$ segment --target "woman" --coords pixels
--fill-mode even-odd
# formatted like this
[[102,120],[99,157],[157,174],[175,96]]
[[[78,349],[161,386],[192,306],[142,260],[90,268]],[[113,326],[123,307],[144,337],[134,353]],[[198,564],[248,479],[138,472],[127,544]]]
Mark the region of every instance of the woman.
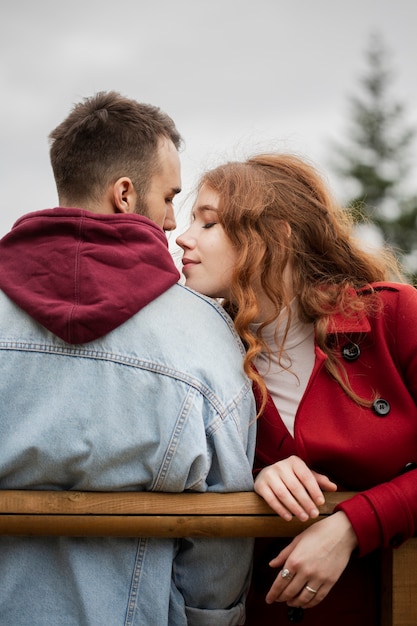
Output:
[[255,489],[277,513],[289,521],[294,516],[303,521],[317,517],[323,491],[340,490],[359,492],[338,506],[332,515],[308,527],[291,541],[257,540],[252,587],[248,599],[246,624],[262,626],[302,622],[307,625],[375,626],[379,624],[379,548],[399,545],[417,531],[417,291],[409,285],[389,281],[397,270],[394,258],[384,252],[372,257],[353,239],[350,216],[335,203],[317,172],[307,163],[291,155],[269,154],[220,166],[202,176],[190,228],[176,240],[183,250],[183,271],[188,287],[223,300],[247,349],[244,367],[255,382],[259,410]]

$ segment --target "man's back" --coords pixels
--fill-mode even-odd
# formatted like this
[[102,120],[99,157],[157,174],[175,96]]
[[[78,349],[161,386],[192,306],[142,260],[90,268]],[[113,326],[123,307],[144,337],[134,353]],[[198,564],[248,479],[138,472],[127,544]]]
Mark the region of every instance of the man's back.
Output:
[[[53,334],[0,292],[0,442],[0,489],[149,490],[179,492],[185,489],[200,491],[236,491],[252,489],[251,466],[253,452],[255,411],[250,383],[242,372],[243,349],[220,307],[175,283],[111,332],[86,343],[70,344]],[[250,566],[251,540],[92,539],[80,538],[5,538],[0,539],[0,622],[17,626],[131,624],[150,626],[197,624],[239,624],[243,613],[241,599]]]

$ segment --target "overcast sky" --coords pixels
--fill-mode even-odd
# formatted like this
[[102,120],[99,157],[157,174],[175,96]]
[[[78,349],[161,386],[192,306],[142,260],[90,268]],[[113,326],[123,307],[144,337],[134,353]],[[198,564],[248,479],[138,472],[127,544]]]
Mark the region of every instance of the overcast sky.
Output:
[[182,154],[184,192],[188,192],[201,168],[271,147],[305,155],[332,178],[329,141],[345,137],[349,97],[357,88],[366,66],[365,57],[372,32],[379,31],[391,52],[395,96],[406,105],[407,118],[417,129],[417,38],[415,34],[416,12],[414,0],[119,0],[110,3],[101,0],[10,0],[2,5],[0,16],[0,78],[1,84],[0,147],[1,179],[0,237],[7,232],[21,214],[57,205],[57,197],[49,162],[47,135],[66,117],[73,104],[101,90],[116,90],[129,97],[159,106],[173,117],[187,144]]

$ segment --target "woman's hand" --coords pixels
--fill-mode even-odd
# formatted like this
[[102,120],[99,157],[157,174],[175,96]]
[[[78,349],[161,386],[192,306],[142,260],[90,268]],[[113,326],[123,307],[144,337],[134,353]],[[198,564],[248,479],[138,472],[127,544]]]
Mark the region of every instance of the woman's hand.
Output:
[[285,602],[291,606],[307,608],[313,607],[323,600],[342,573],[348,562],[352,552],[357,546],[357,539],[349,520],[343,511],[339,511],[328,517],[313,524],[300,534],[274,559],[270,562],[270,566],[282,568],[266,597],[266,603]]
[[310,518],[316,518],[319,514],[318,507],[325,503],[322,491],[337,491],[337,485],[329,480],[326,476],[310,470],[303,460],[296,456],[291,456],[286,459],[264,468],[257,476],[255,482],[255,490],[279,516],[289,521],[295,516],[301,521],[305,521]]

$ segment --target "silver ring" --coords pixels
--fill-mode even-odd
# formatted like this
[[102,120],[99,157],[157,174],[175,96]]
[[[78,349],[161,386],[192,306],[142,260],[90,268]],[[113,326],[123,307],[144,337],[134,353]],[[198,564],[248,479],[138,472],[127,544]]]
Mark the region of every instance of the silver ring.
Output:
[[316,594],[317,592],[318,591],[312,588],[308,585],[307,586],[306,584],[305,589],[311,593]]
[[281,576],[282,578],[291,580],[292,579],[292,575],[291,574],[287,568],[284,568],[281,572]]

